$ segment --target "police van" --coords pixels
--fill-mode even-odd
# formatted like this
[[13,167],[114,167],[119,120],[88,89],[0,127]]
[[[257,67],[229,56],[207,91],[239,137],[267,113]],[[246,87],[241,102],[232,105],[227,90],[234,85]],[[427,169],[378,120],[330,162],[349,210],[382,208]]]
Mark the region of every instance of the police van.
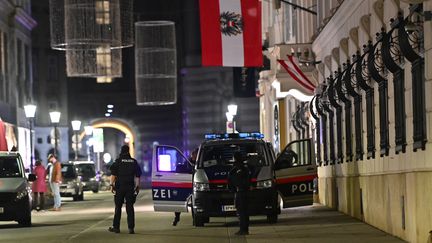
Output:
[[234,164],[233,153],[239,150],[246,159],[249,168],[251,172],[251,184],[249,196],[249,215],[266,215],[269,223],[276,223],[282,208],[309,205],[313,203],[314,180],[317,176],[317,170],[314,160],[313,146],[310,139],[293,141],[276,157],[271,144],[263,140],[263,135],[259,133],[234,133],[232,134],[207,134],[204,141],[199,148],[196,162],[189,161],[183,153],[175,147],[167,145],[156,145],[154,148],[152,164],[152,195],[155,211],[172,212],[188,212],[191,207],[194,226],[202,226],[210,221],[210,217],[235,216],[234,195],[228,188],[228,174]]

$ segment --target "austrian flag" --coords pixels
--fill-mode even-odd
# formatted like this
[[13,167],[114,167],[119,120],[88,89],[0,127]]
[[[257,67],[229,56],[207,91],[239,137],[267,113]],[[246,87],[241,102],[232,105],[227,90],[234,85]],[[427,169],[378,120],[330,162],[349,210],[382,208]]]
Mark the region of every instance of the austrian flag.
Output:
[[201,28],[202,62],[202,66],[221,66],[244,67],[258,67],[262,66],[261,20],[261,0],[200,0],[200,22]]

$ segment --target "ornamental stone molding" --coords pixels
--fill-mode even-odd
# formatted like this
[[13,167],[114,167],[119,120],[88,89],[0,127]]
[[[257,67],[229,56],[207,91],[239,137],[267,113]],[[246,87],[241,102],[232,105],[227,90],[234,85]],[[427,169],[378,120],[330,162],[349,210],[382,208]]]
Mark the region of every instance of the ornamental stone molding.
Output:
[[385,26],[384,17],[384,2],[383,0],[379,0],[373,3],[373,7],[374,11],[378,18],[381,22],[381,25]]
[[366,34],[368,35],[370,41],[371,39],[372,41],[372,37],[370,31],[370,14],[369,14],[362,16],[360,19],[360,25]]
[[[343,52],[347,58],[348,57],[350,56],[349,49],[349,38],[342,38],[340,41],[340,47]],[[355,29],[357,29],[356,27]],[[358,38],[357,39],[358,41]]]
[[339,48],[333,48],[331,54],[332,52],[332,55],[334,59],[337,64],[337,66],[340,66],[340,55]]

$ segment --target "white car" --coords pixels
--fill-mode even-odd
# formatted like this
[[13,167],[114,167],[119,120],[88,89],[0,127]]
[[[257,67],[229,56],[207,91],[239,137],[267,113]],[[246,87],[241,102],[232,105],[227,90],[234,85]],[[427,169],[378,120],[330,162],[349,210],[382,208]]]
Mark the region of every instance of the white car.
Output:
[[16,152],[0,152],[0,221],[17,221],[20,225],[28,227],[31,226],[31,212],[32,204],[31,189],[28,181],[34,181],[36,178],[34,174],[30,174],[27,180],[23,163],[20,154]]

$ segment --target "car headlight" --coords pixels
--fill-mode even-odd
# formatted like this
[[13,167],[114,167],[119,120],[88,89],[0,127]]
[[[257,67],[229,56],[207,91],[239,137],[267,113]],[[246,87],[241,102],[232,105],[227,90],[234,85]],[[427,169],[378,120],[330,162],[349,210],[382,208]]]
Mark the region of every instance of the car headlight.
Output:
[[67,188],[76,188],[74,187],[78,184],[74,181],[69,181],[71,182],[68,182]]
[[16,200],[20,200],[27,196],[28,195],[28,191],[25,189],[17,193]]
[[209,189],[209,184],[207,183],[202,183],[194,182],[194,191],[209,191],[210,187]]
[[270,178],[270,180],[257,181],[257,189],[271,188],[273,186],[273,182]]

